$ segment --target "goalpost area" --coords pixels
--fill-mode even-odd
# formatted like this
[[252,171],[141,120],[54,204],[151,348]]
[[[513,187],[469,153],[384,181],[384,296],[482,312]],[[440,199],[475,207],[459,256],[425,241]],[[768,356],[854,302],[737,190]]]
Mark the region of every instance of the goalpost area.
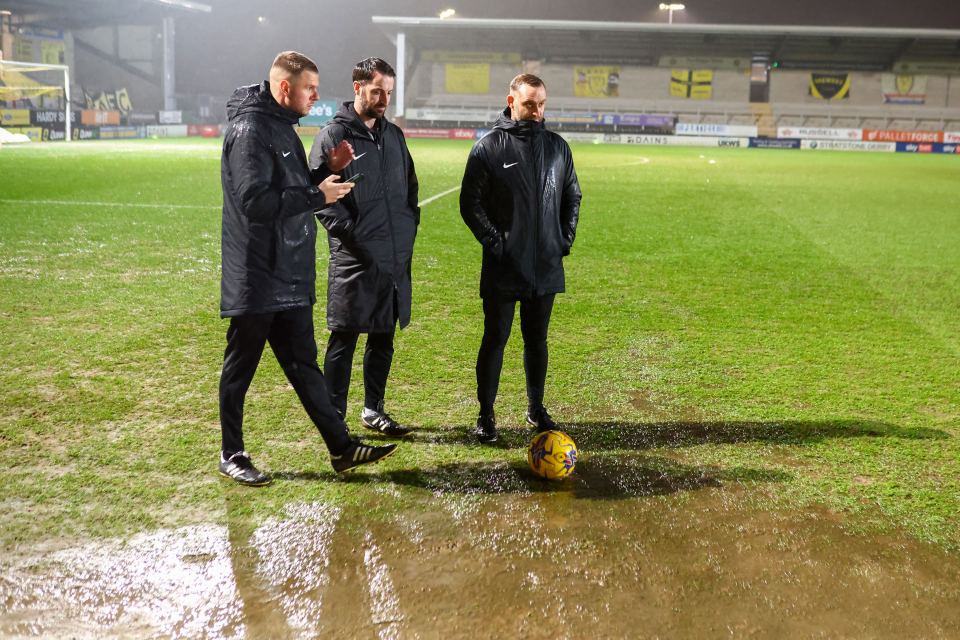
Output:
[[70,73],[69,66],[11,61],[0,58],[0,127],[4,130],[0,135],[0,142],[8,143],[26,141],[68,140],[72,139],[72,127],[75,114],[71,108],[70,91]]

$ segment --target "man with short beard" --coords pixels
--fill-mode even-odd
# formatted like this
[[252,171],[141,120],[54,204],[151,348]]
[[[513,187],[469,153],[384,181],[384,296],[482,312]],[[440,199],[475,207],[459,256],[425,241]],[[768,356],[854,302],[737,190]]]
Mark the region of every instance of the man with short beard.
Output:
[[462,217],[482,247],[480,290],[484,319],[484,331],[476,362],[477,394],[480,408],[475,435],[482,444],[498,440],[494,409],[505,350],[515,313],[519,304],[528,408],[525,421],[539,433],[557,428],[543,403],[548,360],[547,333],[556,294],[565,291],[564,257],[570,254],[578,223],[581,194],[569,145],[558,135],[546,129],[544,122],[546,87],[540,78],[531,74],[520,74],[511,81],[506,107],[490,131],[475,144],[469,156],[461,185],[460,208]]
[[315,261],[316,215],[349,193],[353,184],[337,182],[338,175],[329,175],[345,167],[354,157],[349,143],[340,144],[328,154],[323,171],[311,175],[301,141],[294,127],[318,99],[319,76],[316,64],[299,52],[280,52],[269,70],[269,81],[237,89],[227,103],[229,123],[225,132],[221,165],[223,190],[221,316],[230,319],[219,390],[222,441],[219,473],[243,485],[260,486],[271,483],[271,478],[257,469],[245,449],[242,430],[244,400],[267,342],[329,450],[333,467],[338,473],[391,455],[396,445],[369,446],[350,436],[345,424],[331,404],[323,375],[318,366],[312,311],[315,300]]
[[354,149],[355,160],[341,171],[345,180],[357,182],[352,192],[320,219],[329,234],[330,259],[329,263],[327,320],[330,331],[324,366],[333,403],[343,417],[346,413],[353,357],[360,333],[367,333],[363,364],[365,398],[360,419],[362,426],[389,436],[405,436],[411,429],[398,423],[385,411],[384,402],[388,375],[392,364],[395,327],[405,328],[410,321],[412,296],[411,267],[414,242],[420,217],[417,176],[401,129],[385,118],[395,81],[395,70],[381,58],[368,58],[357,63],[353,71],[354,100],[343,104],[331,122],[315,137],[310,154],[310,166],[316,170],[328,162],[338,146],[347,140]]

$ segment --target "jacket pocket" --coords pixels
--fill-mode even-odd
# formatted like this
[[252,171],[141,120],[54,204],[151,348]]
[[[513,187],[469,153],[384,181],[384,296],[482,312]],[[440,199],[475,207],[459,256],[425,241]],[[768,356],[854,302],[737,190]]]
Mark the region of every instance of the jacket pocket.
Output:
[[274,260],[274,273],[282,280],[292,284],[296,284],[310,280],[314,277],[315,269],[315,248],[316,228],[312,221],[312,213],[308,213],[279,219],[275,225]]
[[259,223],[250,223],[247,232],[247,241],[243,258],[245,268],[255,270],[271,272],[275,269],[277,252],[276,241],[277,230],[274,225]]

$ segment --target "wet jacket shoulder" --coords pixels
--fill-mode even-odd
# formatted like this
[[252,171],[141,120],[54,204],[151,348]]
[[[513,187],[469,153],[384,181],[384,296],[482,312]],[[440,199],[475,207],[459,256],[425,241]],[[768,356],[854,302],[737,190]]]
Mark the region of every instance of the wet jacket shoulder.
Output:
[[519,298],[563,292],[565,287],[562,258],[570,253],[576,237],[581,195],[569,145],[558,135],[546,129],[543,122],[513,121],[507,108],[496,122],[493,129],[475,144],[468,158],[461,189],[460,208],[463,219],[483,248],[480,295]]
[[228,123],[224,138],[221,169],[223,195],[221,313],[224,317],[278,311],[315,303],[315,249],[316,227],[313,212],[324,206],[324,197],[311,180],[303,146],[293,126],[298,120],[297,114],[284,109],[273,99],[267,82],[237,89],[227,103]]
[[409,324],[412,304],[412,254],[420,218],[418,202],[419,188],[414,164],[401,129],[381,116],[370,129],[357,115],[351,102],[346,102],[316,137],[310,151],[309,164],[317,179],[329,174],[325,169],[326,156],[344,139],[353,145],[355,160],[338,173],[345,182],[361,173],[363,177],[349,194],[335,205],[319,211],[316,217],[328,232],[329,247],[327,320],[329,329],[364,332],[389,332],[398,321],[402,328]]

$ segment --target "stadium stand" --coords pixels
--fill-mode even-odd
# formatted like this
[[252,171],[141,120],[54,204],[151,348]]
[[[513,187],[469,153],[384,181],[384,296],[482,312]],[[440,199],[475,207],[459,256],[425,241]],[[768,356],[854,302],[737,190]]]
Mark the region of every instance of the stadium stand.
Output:
[[175,19],[211,11],[210,5],[189,0],[5,0],[0,28],[0,123],[11,133],[23,134],[35,141],[139,138],[155,135],[186,135],[189,130],[177,105],[174,78]]
[[[601,114],[670,114],[679,123],[756,126],[760,135],[775,135],[778,128],[799,127],[960,131],[960,31],[938,30],[580,22],[373,17],[373,21],[413,61],[403,71],[408,99],[397,107],[397,115],[413,126],[481,126],[502,109],[504,89],[512,76],[525,69],[539,74],[550,88],[547,114],[559,129],[617,131],[624,127],[604,123]],[[674,75],[678,69],[706,71],[707,95],[676,97]],[[613,84],[582,92],[576,78],[586,68],[609,70]],[[451,73],[482,75],[486,81],[461,82],[450,91]],[[840,83],[837,96],[821,95],[813,82]],[[763,90],[763,99],[750,101],[756,84]],[[564,116],[596,114],[595,120]],[[763,70],[762,82],[755,82],[758,69]]]

